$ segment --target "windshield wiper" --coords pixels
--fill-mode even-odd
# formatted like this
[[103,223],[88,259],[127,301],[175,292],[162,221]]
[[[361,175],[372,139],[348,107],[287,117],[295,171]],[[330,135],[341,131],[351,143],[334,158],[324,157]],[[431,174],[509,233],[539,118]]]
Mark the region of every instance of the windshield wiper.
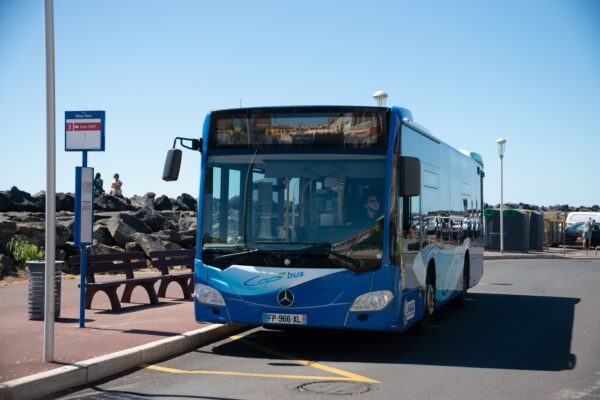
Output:
[[357,259],[347,256],[341,253],[335,251],[331,249],[331,244],[327,242],[309,242],[287,241],[282,241],[270,242],[264,241],[262,242],[257,242],[255,243],[267,244],[265,243],[279,245],[277,244],[288,245],[306,245],[308,246],[300,249],[299,250],[304,253],[309,252],[313,250],[317,250],[322,251],[327,254],[332,255],[337,258],[350,264],[354,267],[361,267],[361,261]]
[[302,242],[283,242],[283,244],[309,245],[304,247],[296,249],[271,249],[247,248],[237,252],[219,255],[212,255],[212,262],[223,262],[233,258],[261,252],[269,254],[275,252],[292,252],[297,251],[303,254],[317,254],[330,255],[338,259],[344,263],[347,269],[353,272],[357,272],[361,270],[362,262],[358,259],[347,256],[331,249],[331,244],[329,243],[314,242],[310,243]]
[[329,250],[329,254],[334,256],[341,260],[346,262],[350,264],[354,267],[357,268],[361,266],[361,261],[355,258],[347,256],[341,253],[331,250]]
[[314,243],[309,246],[302,249],[302,252],[310,252],[313,250],[322,251],[329,255],[331,255],[346,263],[350,265],[349,269],[353,271],[357,271],[362,264],[360,260],[352,257],[347,256],[331,249],[331,243]]
[[249,254],[258,252],[260,250],[258,249],[253,248],[249,248],[247,249],[242,250],[244,251],[234,253],[230,253],[218,256],[214,256],[212,260],[219,261],[225,260],[231,258],[235,258],[235,257]]

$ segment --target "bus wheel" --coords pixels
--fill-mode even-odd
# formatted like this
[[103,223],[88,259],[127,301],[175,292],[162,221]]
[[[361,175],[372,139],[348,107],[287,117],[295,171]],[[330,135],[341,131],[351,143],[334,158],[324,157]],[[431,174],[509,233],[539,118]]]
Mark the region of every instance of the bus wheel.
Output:
[[426,285],[424,295],[423,306],[424,304],[424,310],[422,318],[418,321],[415,327],[418,332],[424,332],[429,325],[429,321],[431,317],[435,311],[435,288],[433,278],[430,274],[430,272],[428,272],[426,280]]
[[470,274],[469,261],[469,257],[468,252],[465,256],[463,267],[462,288],[461,293],[454,299],[453,304],[459,306],[463,305],[465,302],[467,294],[467,291],[469,287]]
[[425,296],[425,316],[427,320],[428,321],[435,311],[435,290],[434,286],[430,283],[428,283],[426,287]]

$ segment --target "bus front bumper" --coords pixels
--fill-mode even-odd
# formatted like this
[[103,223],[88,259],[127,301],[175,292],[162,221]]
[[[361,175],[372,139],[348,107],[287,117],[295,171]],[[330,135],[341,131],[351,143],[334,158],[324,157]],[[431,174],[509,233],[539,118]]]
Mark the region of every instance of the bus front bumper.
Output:
[[396,323],[395,319],[399,313],[393,302],[384,309],[379,311],[350,312],[350,303],[329,304],[317,307],[270,307],[262,305],[258,307],[253,303],[235,298],[224,298],[225,305],[203,304],[195,296],[195,317],[198,322],[218,323],[222,324],[231,323],[245,323],[255,325],[277,326],[286,327],[294,326],[303,327],[340,329],[344,328],[365,330],[392,331],[397,331],[404,328]]

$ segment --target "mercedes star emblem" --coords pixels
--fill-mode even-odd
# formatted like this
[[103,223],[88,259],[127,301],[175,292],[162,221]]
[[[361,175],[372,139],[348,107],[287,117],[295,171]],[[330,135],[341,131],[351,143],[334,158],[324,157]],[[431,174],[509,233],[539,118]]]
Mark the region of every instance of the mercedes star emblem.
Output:
[[292,292],[287,290],[285,290],[280,292],[277,296],[277,299],[280,305],[286,307],[290,306],[293,302],[294,300],[294,296]]

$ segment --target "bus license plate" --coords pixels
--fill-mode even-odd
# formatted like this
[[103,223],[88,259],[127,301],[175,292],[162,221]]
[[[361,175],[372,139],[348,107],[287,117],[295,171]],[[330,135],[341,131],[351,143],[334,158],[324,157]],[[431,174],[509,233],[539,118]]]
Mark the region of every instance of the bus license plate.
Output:
[[307,325],[307,315],[301,314],[284,314],[268,313],[263,314],[263,323],[268,324],[280,324],[303,325]]

